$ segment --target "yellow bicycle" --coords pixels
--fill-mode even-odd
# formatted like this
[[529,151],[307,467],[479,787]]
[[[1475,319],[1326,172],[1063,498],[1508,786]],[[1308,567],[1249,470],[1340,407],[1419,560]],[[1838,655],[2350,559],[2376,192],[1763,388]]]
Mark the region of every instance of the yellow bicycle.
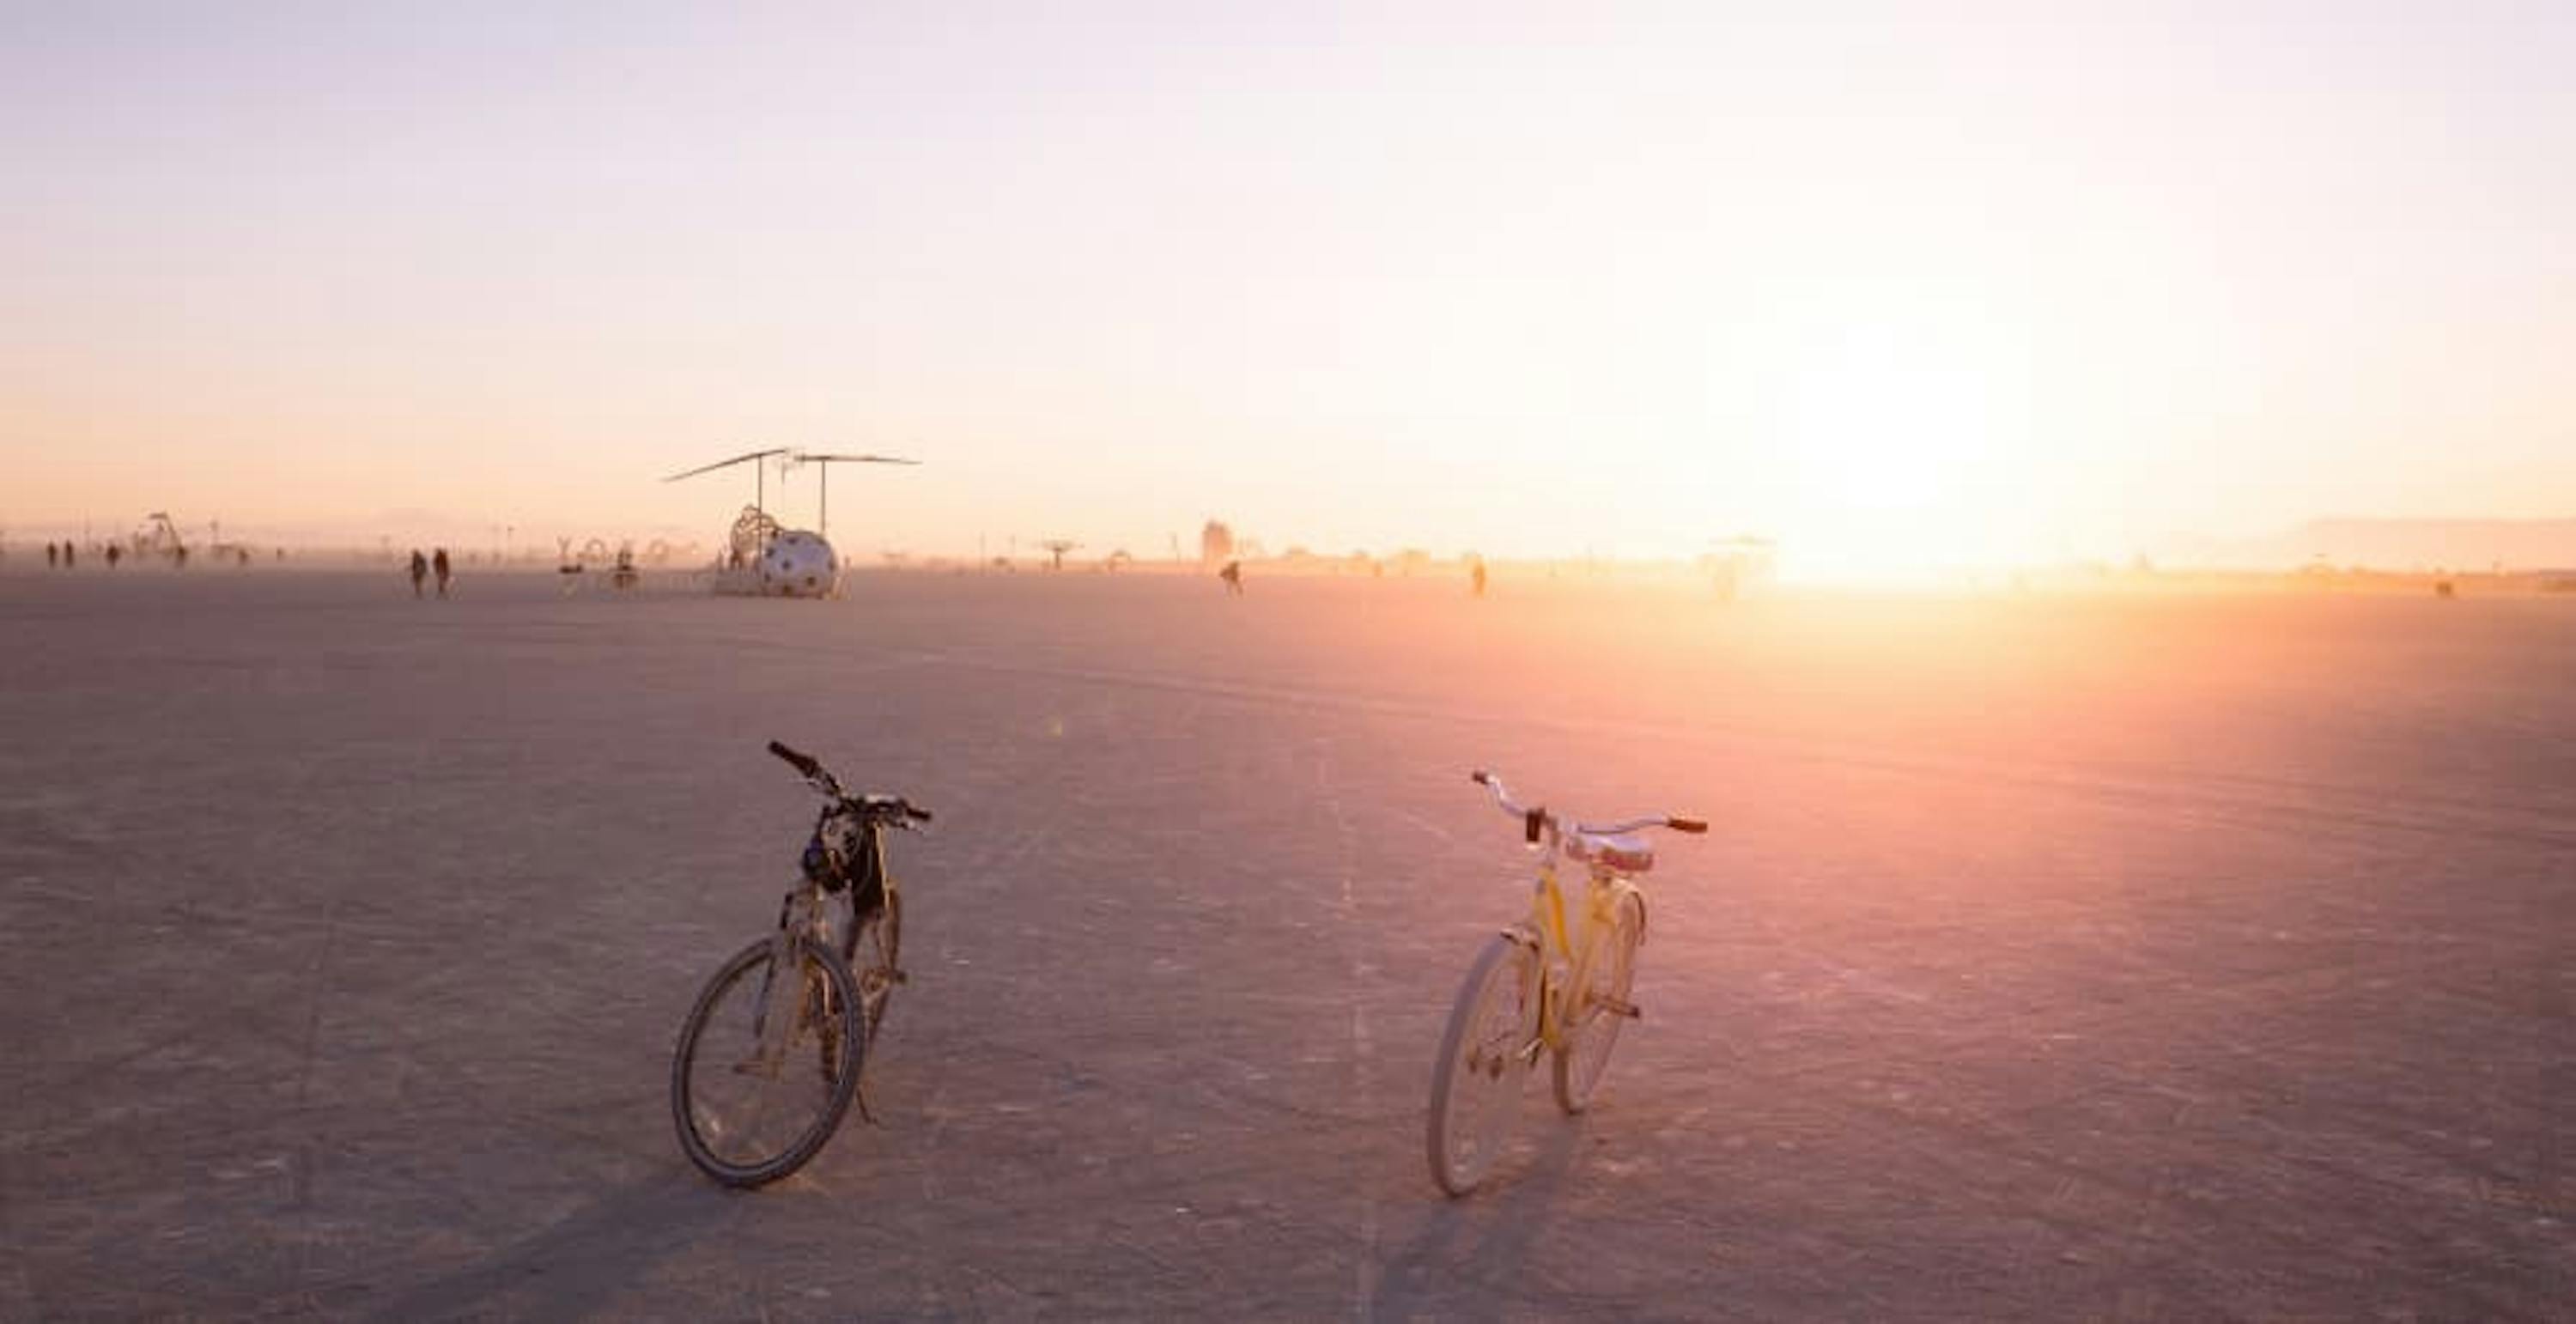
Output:
[[[1555,1100],[1568,1115],[1582,1112],[1592,1100],[1624,1023],[1641,1015],[1631,996],[1637,951],[1647,930],[1645,898],[1633,879],[1653,867],[1653,850],[1638,833],[1656,827],[1699,835],[1708,829],[1705,820],[1661,814],[1600,825],[1572,822],[1544,809],[1517,804],[1500,779],[1479,769],[1470,778],[1491,790],[1502,810],[1522,820],[1525,843],[1540,853],[1529,917],[1490,939],[1467,976],[1450,1017],[1433,1074],[1427,1150],[1434,1178],[1450,1196],[1464,1196],[1483,1180],[1515,1127],[1524,1078],[1542,1053],[1552,1054]],[[1583,866],[1589,881],[1569,916],[1569,897],[1557,878],[1560,858]]]

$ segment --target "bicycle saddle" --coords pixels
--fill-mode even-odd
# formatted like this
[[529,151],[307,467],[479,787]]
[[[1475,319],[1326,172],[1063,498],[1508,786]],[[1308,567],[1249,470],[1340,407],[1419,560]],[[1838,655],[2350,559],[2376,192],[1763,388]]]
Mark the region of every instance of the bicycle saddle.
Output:
[[1597,863],[1615,872],[1625,874],[1642,874],[1652,869],[1655,857],[1651,847],[1643,837],[1632,834],[1603,835],[1588,833],[1573,833],[1568,836],[1570,854],[1578,859]]

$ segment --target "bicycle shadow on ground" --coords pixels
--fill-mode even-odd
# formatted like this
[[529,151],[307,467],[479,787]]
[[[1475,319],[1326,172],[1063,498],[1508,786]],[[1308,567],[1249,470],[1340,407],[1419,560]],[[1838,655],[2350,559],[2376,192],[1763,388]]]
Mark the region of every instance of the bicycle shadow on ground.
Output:
[[402,1321],[467,1317],[566,1318],[593,1316],[646,1278],[656,1264],[698,1244],[736,1215],[744,1194],[716,1186],[691,1169],[665,1172],[606,1197],[516,1243],[495,1247],[473,1266],[416,1286],[367,1313],[372,1319]]
[[1418,1234],[1391,1254],[1380,1270],[1369,1313],[1371,1318],[1407,1318],[1489,1310],[1506,1303],[1498,1294],[1463,1302],[1458,1296],[1472,1284],[1508,1285],[1520,1281],[1530,1256],[1557,1218],[1569,1180],[1592,1146],[1586,1145],[1587,1119],[1577,1118],[1546,1127],[1535,1139],[1535,1154],[1526,1161],[1502,1166],[1467,1197],[1447,1198],[1423,1175],[1436,1203]]

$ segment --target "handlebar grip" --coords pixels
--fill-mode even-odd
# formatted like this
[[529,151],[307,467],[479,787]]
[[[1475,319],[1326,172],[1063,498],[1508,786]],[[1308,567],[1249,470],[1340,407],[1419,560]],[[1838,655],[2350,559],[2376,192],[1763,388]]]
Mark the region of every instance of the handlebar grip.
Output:
[[917,821],[928,822],[934,818],[931,811],[907,803],[903,808],[907,816]]
[[768,742],[768,751],[799,771],[803,775],[812,779],[820,769],[818,761],[789,747],[778,741],[774,740]]
[[1688,834],[1705,834],[1709,826],[1707,820],[1675,816],[1667,816],[1667,826],[1673,830]]

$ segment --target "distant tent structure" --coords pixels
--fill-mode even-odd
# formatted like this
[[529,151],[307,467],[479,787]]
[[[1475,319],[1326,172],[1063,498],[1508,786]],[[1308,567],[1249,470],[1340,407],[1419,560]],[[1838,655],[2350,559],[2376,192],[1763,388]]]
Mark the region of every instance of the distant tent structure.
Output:
[[1742,535],[1714,540],[1712,550],[1700,558],[1702,567],[1710,576],[1714,587],[1720,598],[1732,600],[1746,588],[1769,577],[1776,563],[1777,545],[1769,538]]
[[1202,529],[1202,563],[1214,565],[1235,559],[1236,545],[1234,534],[1228,525],[1221,521],[1210,519]]

